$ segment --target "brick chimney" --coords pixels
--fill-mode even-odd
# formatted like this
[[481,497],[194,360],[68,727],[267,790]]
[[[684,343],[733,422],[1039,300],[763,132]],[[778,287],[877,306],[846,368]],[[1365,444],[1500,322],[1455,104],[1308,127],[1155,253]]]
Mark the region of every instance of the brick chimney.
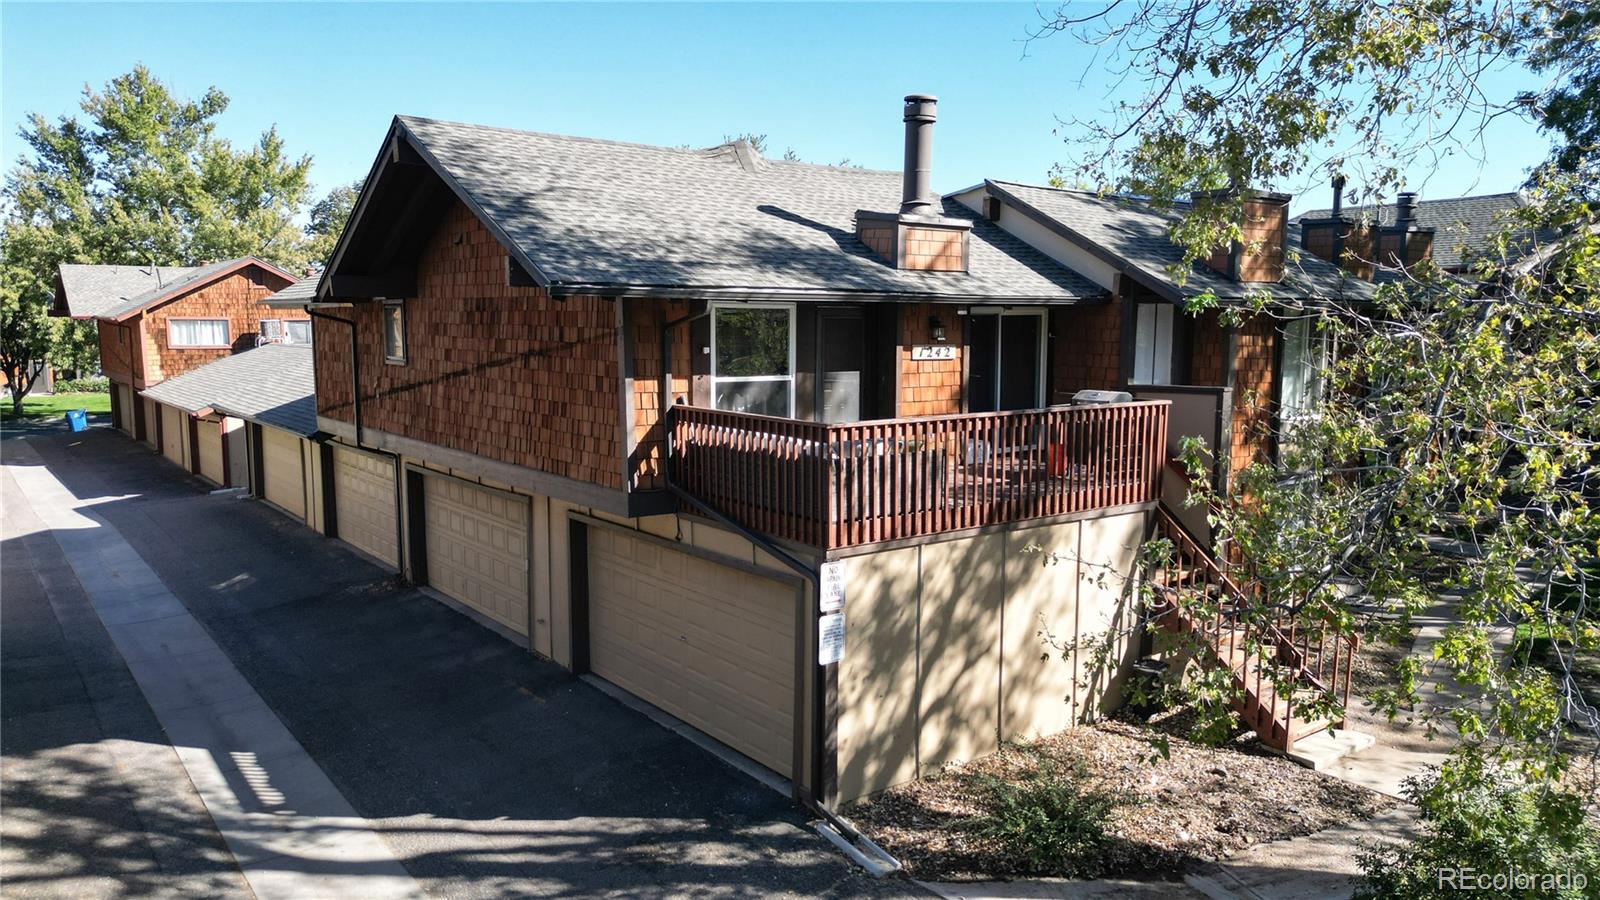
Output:
[[[1285,245],[1287,236],[1287,212],[1291,194],[1250,190],[1244,192],[1242,199],[1242,224],[1243,240],[1218,248],[1203,261],[1209,268],[1236,281],[1248,283],[1273,283],[1282,281],[1284,270]],[[1226,197],[1226,192],[1197,193],[1191,196],[1197,203]]]
[[1415,192],[1402,192],[1397,195],[1395,224],[1380,229],[1379,242],[1379,260],[1382,265],[1395,268],[1409,268],[1431,257],[1435,229],[1418,226],[1416,217],[1417,197]]
[[856,236],[881,258],[896,268],[922,271],[967,272],[971,221],[943,216],[940,198],[931,190],[931,160],[933,127],[937,112],[937,97],[914,93],[904,98],[905,147],[901,206],[897,213],[860,210],[855,213]]
[[1360,278],[1371,281],[1373,274],[1373,252],[1371,228],[1344,215],[1343,205],[1346,180],[1342,174],[1332,180],[1333,202],[1328,217],[1302,220],[1300,224],[1302,248],[1311,254],[1341,267]]

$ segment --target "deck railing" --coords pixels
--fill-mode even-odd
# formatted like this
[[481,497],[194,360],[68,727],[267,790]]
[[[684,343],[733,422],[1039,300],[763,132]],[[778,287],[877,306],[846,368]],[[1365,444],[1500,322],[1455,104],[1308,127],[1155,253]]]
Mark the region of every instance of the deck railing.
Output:
[[744,526],[771,536],[828,550],[1157,500],[1165,455],[1168,403],[1157,401],[886,420],[834,425],[684,406],[672,408],[672,477],[677,485]]

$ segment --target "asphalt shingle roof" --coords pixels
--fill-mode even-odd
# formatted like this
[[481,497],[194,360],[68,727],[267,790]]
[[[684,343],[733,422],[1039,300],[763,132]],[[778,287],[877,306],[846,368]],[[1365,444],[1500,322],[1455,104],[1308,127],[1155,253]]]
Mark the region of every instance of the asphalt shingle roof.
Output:
[[889,213],[900,209],[901,173],[823,166],[745,156],[733,144],[709,149],[666,148],[403,117],[397,120],[418,146],[553,283],[569,285],[916,295],[968,300],[1058,300],[1104,296],[1103,290],[953,201],[945,202],[945,215],[973,221],[968,274],[897,271],[875,256],[853,233],[857,209]]
[[195,271],[196,267],[95,265],[62,263],[59,268],[63,294],[70,315],[74,317],[95,317],[124,304],[131,298],[173,283]]
[[316,288],[321,277],[319,273],[301,279],[258,302],[272,308],[298,307],[315,301]]
[[[1519,192],[1418,201],[1416,208],[1416,218],[1418,226],[1436,229],[1432,253],[1434,261],[1442,268],[1455,268],[1463,264],[1463,257],[1484,250],[1489,237],[1508,213],[1526,204],[1526,199]],[[1380,206],[1368,205],[1344,208],[1343,215],[1356,220],[1376,221],[1381,227],[1394,224],[1398,212],[1392,203]],[[1301,213],[1296,220],[1327,218],[1333,214],[1331,209],[1319,209]]]
[[[1370,297],[1372,285],[1309,253],[1300,252],[1298,261],[1288,260],[1282,284],[1239,283],[1196,262],[1181,287],[1169,274],[1169,267],[1182,261],[1183,250],[1169,239],[1168,230],[1177,215],[1155,209],[1141,202],[1087,192],[999,181],[988,181],[991,191],[1006,195],[1072,231],[1113,258],[1117,264],[1153,288],[1188,297],[1210,290],[1220,299],[1239,299],[1265,288],[1275,295],[1296,299],[1349,299]],[[1298,229],[1291,226],[1287,241],[1292,249],[1300,245]]]
[[267,344],[257,348],[225,357],[166,380],[141,392],[145,396],[192,413],[209,407],[225,414],[309,435],[316,431],[313,358],[311,345]]

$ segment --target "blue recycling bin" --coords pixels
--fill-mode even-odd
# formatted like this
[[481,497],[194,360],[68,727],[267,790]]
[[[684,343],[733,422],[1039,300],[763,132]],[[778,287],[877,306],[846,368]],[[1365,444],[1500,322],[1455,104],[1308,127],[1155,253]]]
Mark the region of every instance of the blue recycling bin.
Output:
[[82,432],[86,430],[87,426],[87,414],[86,409],[74,409],[66,411],[65,416],[72,432]]

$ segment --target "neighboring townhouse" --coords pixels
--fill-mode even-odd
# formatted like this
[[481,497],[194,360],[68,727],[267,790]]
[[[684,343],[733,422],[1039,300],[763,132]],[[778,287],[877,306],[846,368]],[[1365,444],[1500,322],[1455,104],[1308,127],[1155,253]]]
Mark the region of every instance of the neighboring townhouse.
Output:
[[[400,117],[391,126],[346,229],[313,291],[294,291],[313,319],[317,428],[327,434],[333,511],[327,528],[574,672],[591,672],[668,711],[792,781],[798,796],[828,801],[858,798],[1017,738],[1053,732],[1113,706],[1144,638],[1133,586],[1135,552],[1155,530],[1174,528],[1159,503],[1179,389],[1191,380],[1213,391],[1272,364],[1271,326],[1251,340],[1218,326],[1174,367],[1175,303],[1190,292],[1162,274],[1165,221],[1145,211],[1124,222],[1116,205],[996,181],[943,199],[929,189],[933,98],[906,98],[906,172],[890,173],[764,159],[744,142],[703,150],[662,148]],[[1284,197],[1264,195],[1251,208],[1272,241],[1213,260],[1223,272],[1196,277],[1233,298],[1272,275],[1296,300],[1371,287],[1315,260],[1305,274],[1283,266]],[[1072,238],[1081,206],[1095,207],[1107,233],[1143,228],[1137,248]],[[1134,402],[1117,390],[1130,385],[1164,395]],[[1217,409],[1198,427],[1217,437]]]
[[141,391],[141,397],[152,405],[161,453],[174,463],[220,487],[241,487],[318,531],[326,532],[324,521],[329,512],[324,497],[325,443],[317,439],[312,352],[306,343],[276,343],[218,359]]
[[[1468,271],[1470,258],[1489,251],[1493,237],[1515,211],[1527,205],[1528,200],[1521,192],[1513,192],[1422,201],[1415,192],[1399,192],[1394,204],[1370,204],[1344,207],[1344,180],[1336,180],[1333,186],[1333,207],[1305,212],[1294,220],[1301,227],[1305,249],[1325,259],[1340,260],[1363,277],[1373,278],[1372,263],[1379,258],[1370,251],[1372,233],[1392,236],[1404,231],[1428,234],[1426,254],[1442,271],[1458,274]],[[1412,252],[1420,259],[1419,247]]]
[[[1226,449],[1216,460],[1215,481],[1225,486],[1230,471],[1273,458],[1287,426],[1316,405],[1331,348],[1325,333],[1316,328],[1317,310],[1331,301],[1357,304],[1373,296],[1368,282],[1313,254],[1285,252],[1298,243],[1295,227],[1286,220],[1289,195],[1253,191],[1244,203],[1246,241],[1183,269],[1183,250],[1167,237],[1181,210],[1166,213],[1140,201],[1086,192],[992,180],[949,196],[1103,287],[1112,296],[1109,304],[1056,309],[1050,330],[1073,338],[1054,343],[1058,403],[1082,389],[1123,389],[1139,398],[1171,400],[1170,451],[1186,436],[1202,437],[1210,448]],[[1210,537],[1204,510],[1183,508],[1187,487],[1181,467],[1173,464],[1164,482],[1166,503],[1196,536]],[[1264,293],[1270,296],[1269,312],[1228,323],[1222,312]],[[1189,302],[1204,293],[1216,298],[1210,309],[1189,313]]]
[[58,270],[53,315],[97,321],[101,367],[111,383],[112,421],[118,428],[159,450],[158,422],[149,401],[136,400],[140,391],[199,366],[268,341],[309,339],[309,324],[301,312],[263,317],[257,302],[296,280],[279,267],[251,256],[193,267],[135,266],[62,264]]

